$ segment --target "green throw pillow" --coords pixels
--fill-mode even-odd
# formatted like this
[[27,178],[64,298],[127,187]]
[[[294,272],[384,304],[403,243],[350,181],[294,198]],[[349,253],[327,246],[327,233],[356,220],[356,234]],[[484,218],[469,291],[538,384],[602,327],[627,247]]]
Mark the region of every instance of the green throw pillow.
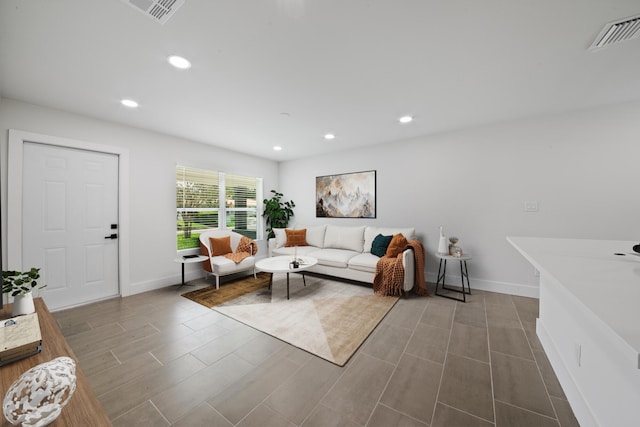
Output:
[[392,235],[386,236],[379,234],[373,240],[371,249],[371,253],[379,257],[384,256],[391,241],[393,237]]

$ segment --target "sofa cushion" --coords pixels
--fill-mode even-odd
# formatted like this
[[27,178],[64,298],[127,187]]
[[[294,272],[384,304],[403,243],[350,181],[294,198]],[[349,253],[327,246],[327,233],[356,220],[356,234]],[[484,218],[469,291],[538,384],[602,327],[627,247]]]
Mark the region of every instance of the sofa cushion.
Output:
[[286,239],[285,247],[302,246],[307,246],[306,235],[306,229],[296,230],[289,229],[285,229]]
[[274,228],[272,229],[275,235],[275,238],[276,248],[280,248],[285,246],[286,240],[286,236],[285,229],[283,228]]
[[211,252],[212,256],[219,256],[227,254],[232,252],[230,241],[230,235],[225,237],[218,238],[212,237],[210,239],[210,244]]
[[407,240],[411,240],[415,239],[415,228],[384,227],[367,226],[364,233],[364,252],[370,252],[372,245],[373,241],[378,234],[387,235],[394,235],[400,233],[404,235]]
[[309,253],[309,256],[313,257],[318,259],[318,264],[323,265],[342,268],[347,268],[348,266],[349,260],[358,254],[358,252],[343,249],[323,248]]
[[385,256],[395,258],[407,247],[408,242],[403,234],[399,233],[399,234],[394,235],[387,249]]
[[364,236],[364,226],[347,227],[328,225],[325,234],[324,248],[345,249],[361,253],[363,252]]
[[285,247],[273,249],[272,254],[274,256],[280,256],[285,255],[292,256],[296,255],[297,256],[302,256],[309,255],[313,252],[318,250],[318,247],[308,246],[301,246],[297,247]]
[[375,274],[376,270],[377,262],[381,259],[378,257],[370,253],[363,253],[355,256],[350,259],[348,265],[350,269],[373,273]]
[[327,225],[321,225],[319,226],[296,226],[295,229],[301,229],[306,228],[306,240],[308,245],[313,246],[320,248],[324,248],[324,242],[326,229]]
[[236,264],[235,262],[223,256],[217,256],[210,258],[210,260],[214,273],[219,275],[223,275],[233,273],[240,270],[250,268],[254,265],[255,261],[255,256],[251,256],[244,259],[239,263]]
[[394,235],[383,236],[382,234],[378,234],[373,241],[370,252],[374,255],[379,257],[383,257],[386,253],[388,247]]

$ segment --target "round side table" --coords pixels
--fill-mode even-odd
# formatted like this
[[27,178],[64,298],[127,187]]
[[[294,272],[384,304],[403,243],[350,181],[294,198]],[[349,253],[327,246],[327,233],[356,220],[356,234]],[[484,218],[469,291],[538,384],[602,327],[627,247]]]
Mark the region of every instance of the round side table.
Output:
[[181,271],[182,275],[182,282],[178,289],[186,285],[185,280],[185,264],[190,263],[196,263],[204,261],[209,259],[209,257],[202,255],[195,256],[191,256],[174,258],[174,262],[181,263],[182,267]]
[[[440,259],[435,294],[436,295],[462,302],[466,302],[466,295],[471,295],[467,264],[467,260],[472,260],[471,256],[467,254],[460,256],[455,256],[446,254],[436,253],[435,255]],[[460,263],[461,280],[462,284],[462,291],[454,288],[446,287],[445,281],[447,261],[459,261]],[[438,289],[439,285],[443,289],[450,291],[456,292],[461,294],[462,298],[455,298],[449,295],[438,293]],[[466,291],[465,289],[465,277],[466,279]]]

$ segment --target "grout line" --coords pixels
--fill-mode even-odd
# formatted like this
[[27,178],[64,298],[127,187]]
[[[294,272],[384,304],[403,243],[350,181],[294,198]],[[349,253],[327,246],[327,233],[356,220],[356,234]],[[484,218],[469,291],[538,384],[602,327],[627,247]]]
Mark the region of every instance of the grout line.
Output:
[[447,345],[445,351],[445,355],[443,363],[442,370],[434,403],[431,415],[431,419],[429,424],[433,424],[433,419],[435,415],[436,409],[439,401],[439,397],[444,377],[445,370],[447,365],[447,361],[449,353],[449,348],[453,331],[453,324],[455,320],[455,316],[458,304],[458,302],[456,302],[453,307],[454,307],[451,319],[449,330],[449,337],[447,341]]
[[[427,308],[430,304],[430,300],[427,300],[424,306],[420,315],[417,320],[400,356],[396,362],[394,367],[373,408],[374,408],[367,419],[365,426],[370,422],[376,407],[381,404],[381,399],[388,387],[393,377],[398,369],[398,367],[403,358],[410,343],[415,334],[418,327],[420,323],[420,320],[424,314]],[[397,307],[397,304],[387,313],[388,314]],[[394,411],[401,413],[395,409]],[[431,417],[433,419],[433,412]],[[384,361],[388,363],[388,361]]]
[[558,421],[556,422],[560,423],[558,419],[549,416],[532,410],[530,409],[519,406],[512,403],[507,402],[500,400],[496,400],[499,402],[505,405],[511,406],[512,407],[517,408],[526,412],[538,415],[548,419],[551,420]]
[[[517,316],[524,333],[526,340],[532,355],[534,359],[534,362],[546,393],[548,401],[551,406],[552,410],[555,415],[555,419],[560,425],[560,421],[555,406],[552,401],[550,393],[539,363],[537,359],[529,338],[524,328],[524,324],[521,317],[517,307],[515,307]],[[539,315],[539,307],[538,309],[538,317]],[[546,358],[546,352],[545,355]]]
[[[424,421],[417,418],[416,417],[401,411],[400,411],[385,404],[380,402],[379,404],[378,402],[378,406],[382,406],[396,413],[400,414],[427,426],[428,426],[432,425]],[[370,420],[369,419],[365,425],[366,426]]]
[[[121,365],[123,364],[123,360],[122,362],[113,351],[114,350],[109,350],[109,353],[111,353],[116,361],[117,361],[119,365]],[[102,372],[101,370],[100,372]]]
[[458,412],[460,412],[470,416],[476,419],[484,421],[491,424],[495,425],[497,423],[494,421],[488,420],[479,416],[461,409],[445,403],[441,402],[438,402],[442,405],[450,408]]
[[168,424],[169,426],[172,424],[159,409],[150,398],[148,401],[152,406]]
[[[240,420],[235,424],[238,425],[261,405],[263,404],[272,411],[278,414],[290,422],[293,423],[286,415],[281,413],[275,409],[265,403],[270,397],[284,386],[288,380],[292,378],[314,359],[310,358],[307,362],[302,364],[290,374],[288,378],[282,382],[279,386],[275,388],[269,393],[250,411]],[[282,349],[275,353],[284,352],[290,348],[284,347],[283,349]],[[313,410],[320,404],[318,403],[310,412],[309,414],[313,413]],[[285,343],[286,346],[293,347],[291,344]],[[305,351],[298,348],[295,349],[299,351]],[[304,422],[309,415],[302,421]],[[295,362],[291,360],[292,363],[296,363]],[[316,357],[314,354],[312,357]]]

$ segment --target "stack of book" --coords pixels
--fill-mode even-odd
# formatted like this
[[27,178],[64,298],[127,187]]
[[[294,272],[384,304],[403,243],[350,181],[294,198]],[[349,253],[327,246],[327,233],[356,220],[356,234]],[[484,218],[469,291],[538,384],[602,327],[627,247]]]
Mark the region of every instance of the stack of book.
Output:
[[14,361],[39,353],[42,348],[42,340],[38,317],[37,313],[27,314],[7,319],[0,320],[0,366],[5,365]]

